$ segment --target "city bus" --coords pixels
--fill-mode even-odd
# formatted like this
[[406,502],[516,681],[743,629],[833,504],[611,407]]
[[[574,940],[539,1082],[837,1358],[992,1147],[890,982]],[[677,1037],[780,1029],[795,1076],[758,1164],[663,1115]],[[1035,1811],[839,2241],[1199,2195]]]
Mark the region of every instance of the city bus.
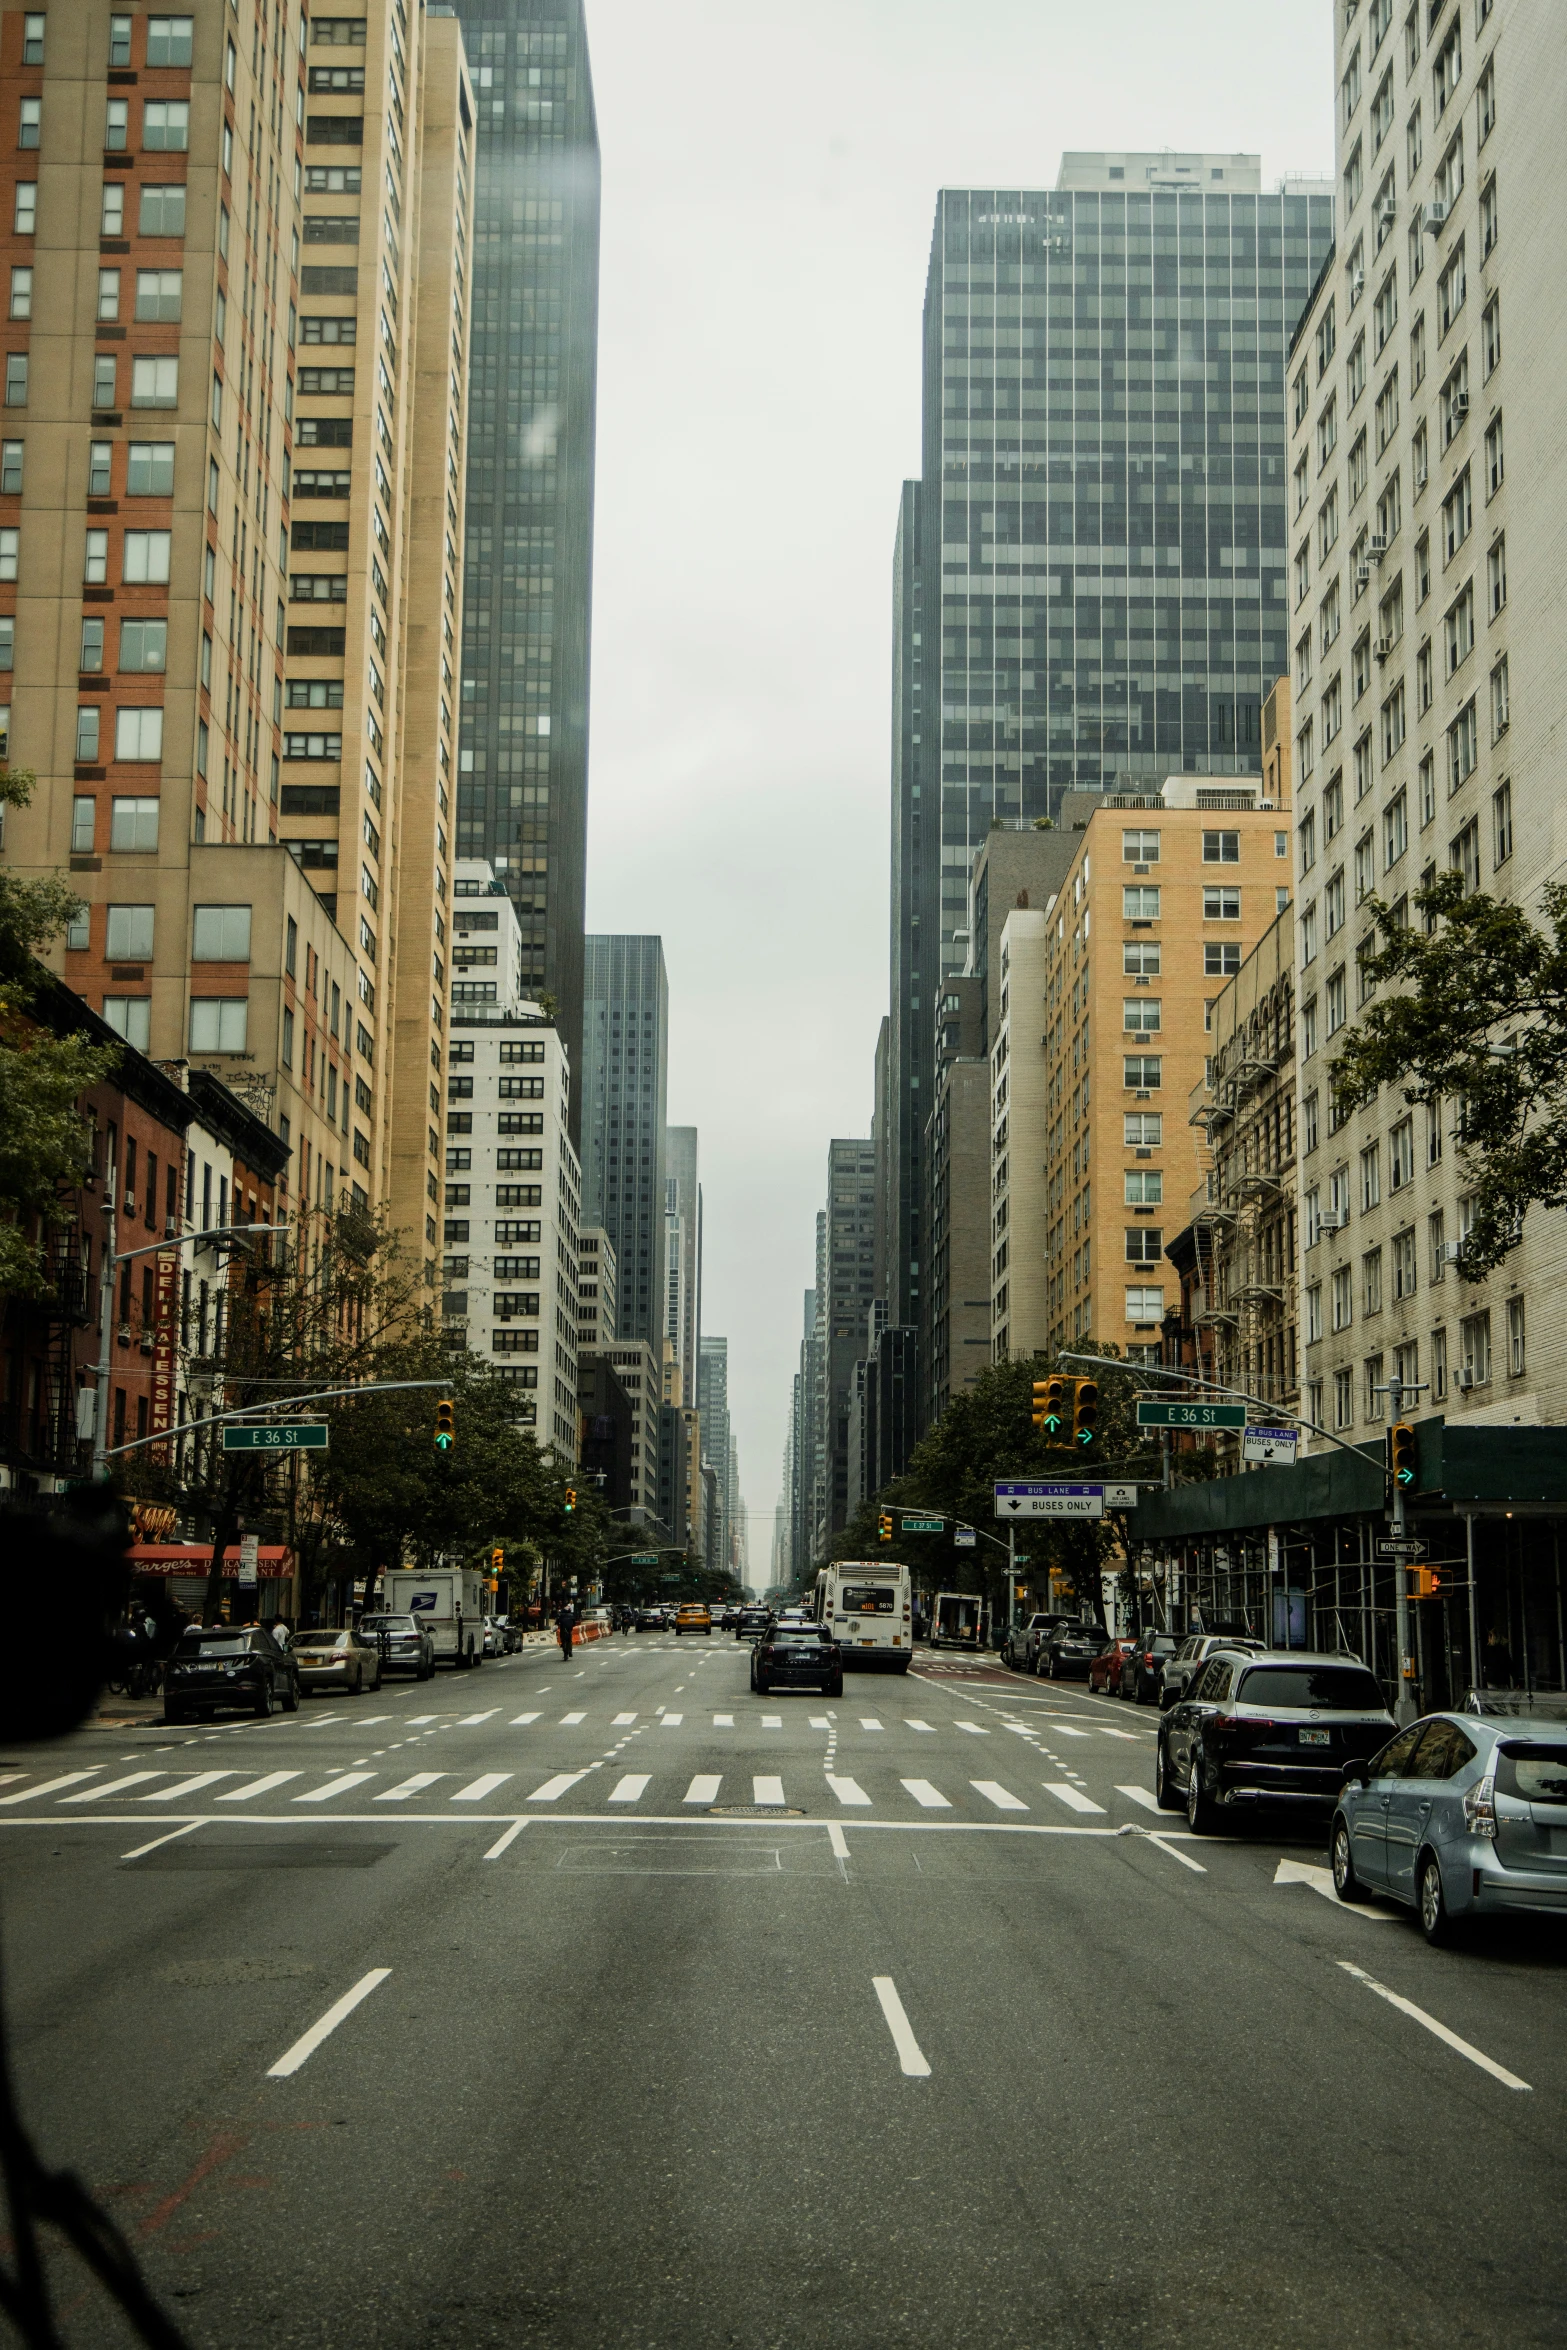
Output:
[[861,1562],[839,1561],[819,1570],[811,1608],[814,1620],[830,1631],[841,1647],[844,1667],[907,1672],[911,1661],[913,1625],[911,1576],[908,1566],[891,1561]]

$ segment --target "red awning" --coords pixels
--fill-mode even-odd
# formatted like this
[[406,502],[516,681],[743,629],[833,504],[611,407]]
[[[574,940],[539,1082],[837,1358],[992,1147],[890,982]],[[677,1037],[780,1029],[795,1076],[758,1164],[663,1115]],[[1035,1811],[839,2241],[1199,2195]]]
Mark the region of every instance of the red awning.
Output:
[[[168,1577],[205,1577],[210,1571],[211,1545],[191,1544],[180,1545],[132,1544],[126,1553],[134,1574]],[[294,1571],[292,1555],[284,1545],[260,1545],[258,1553],[258,1578],[272,1580],[290,1578]],[[230,1546],[224,1553],[222,1572],[225,1578],[238,1578],[240,1554],[237,1546]]]

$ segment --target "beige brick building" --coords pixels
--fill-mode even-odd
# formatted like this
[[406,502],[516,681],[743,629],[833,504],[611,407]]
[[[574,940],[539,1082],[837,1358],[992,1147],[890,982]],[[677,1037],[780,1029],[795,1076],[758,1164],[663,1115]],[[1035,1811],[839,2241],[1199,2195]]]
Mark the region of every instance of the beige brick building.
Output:
[[241,16],[213,4],[174,14],[83,3],[30,11],[0,0],[0,261],[9,291],[0,501],[0,656],[10,669],[9,755],[39,776],[32,807],[8,818],[2,854],[20,872],[69,869],[89,908],[58,952],[64,977],[123,1034],[161,1061],[189,1060],[224,1077],[290,1145],[293,1202],[347,1195],[390,1207],[435,1272],[440,1164],[467,316],[472,114],[458,24],[388,0],[305,22],[298,0]]
[[1296,758],[1304,1409],[1361,1442],[1384,1422],[1387,1376],[1425,1384],[1418,1410],[1487,1423],[1567,1419],[1567,1348],[1552,1304],[1567,1279],[1567,1230],[1560,1215],[1530,1214],[1519,1246],[1486,1282],[1462,1283],[1452,1255],[1467,1213],[1449,1107],[1410,1106],[1396,1093],[1336,1124],[1327,1066],[1367,994],[1356,963],[1370,924],[1356,909],[1371,891],[1405,909],[1426,875],[1456,867],[1473,887],[1528,904],[1567,855],[1557,736],[1567,680],[1567,450],[1559,424],[1567,338],[1558,284],[1567,202],[1558,159],[1567,93],[1567,45],[1556,0],[1464,0],[1335,9],[1341,233],[1291,354],[1291,537]]

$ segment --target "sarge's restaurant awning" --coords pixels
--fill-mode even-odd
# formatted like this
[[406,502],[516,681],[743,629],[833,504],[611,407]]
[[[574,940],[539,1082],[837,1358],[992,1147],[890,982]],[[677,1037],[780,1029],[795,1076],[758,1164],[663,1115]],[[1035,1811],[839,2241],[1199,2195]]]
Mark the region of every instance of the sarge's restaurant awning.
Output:
[[[127,1556],[134,1574],[164,1577],[206,1578],[211,1569],[211,1547],[203,1544],[131,1544]],[[264,1580],[286,1580],[294,1574],[293,1554],[284,1545],[261,1545],[258,1554],[258,1578]],[[230,1546],[224,1553],[222,1572],[226,1579],[238,1579],[241,1555],[237,1546]]]

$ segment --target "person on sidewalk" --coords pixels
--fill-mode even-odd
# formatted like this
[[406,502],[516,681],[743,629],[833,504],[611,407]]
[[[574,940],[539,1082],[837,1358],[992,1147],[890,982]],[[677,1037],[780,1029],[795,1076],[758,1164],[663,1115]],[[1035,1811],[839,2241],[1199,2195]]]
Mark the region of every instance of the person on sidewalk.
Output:
[[573,1650],[574,1632],[576,1617],[572,1604],[568,1599],[560,1609],[557,1616],[557,1633],[563,1658],[569,1660]]

